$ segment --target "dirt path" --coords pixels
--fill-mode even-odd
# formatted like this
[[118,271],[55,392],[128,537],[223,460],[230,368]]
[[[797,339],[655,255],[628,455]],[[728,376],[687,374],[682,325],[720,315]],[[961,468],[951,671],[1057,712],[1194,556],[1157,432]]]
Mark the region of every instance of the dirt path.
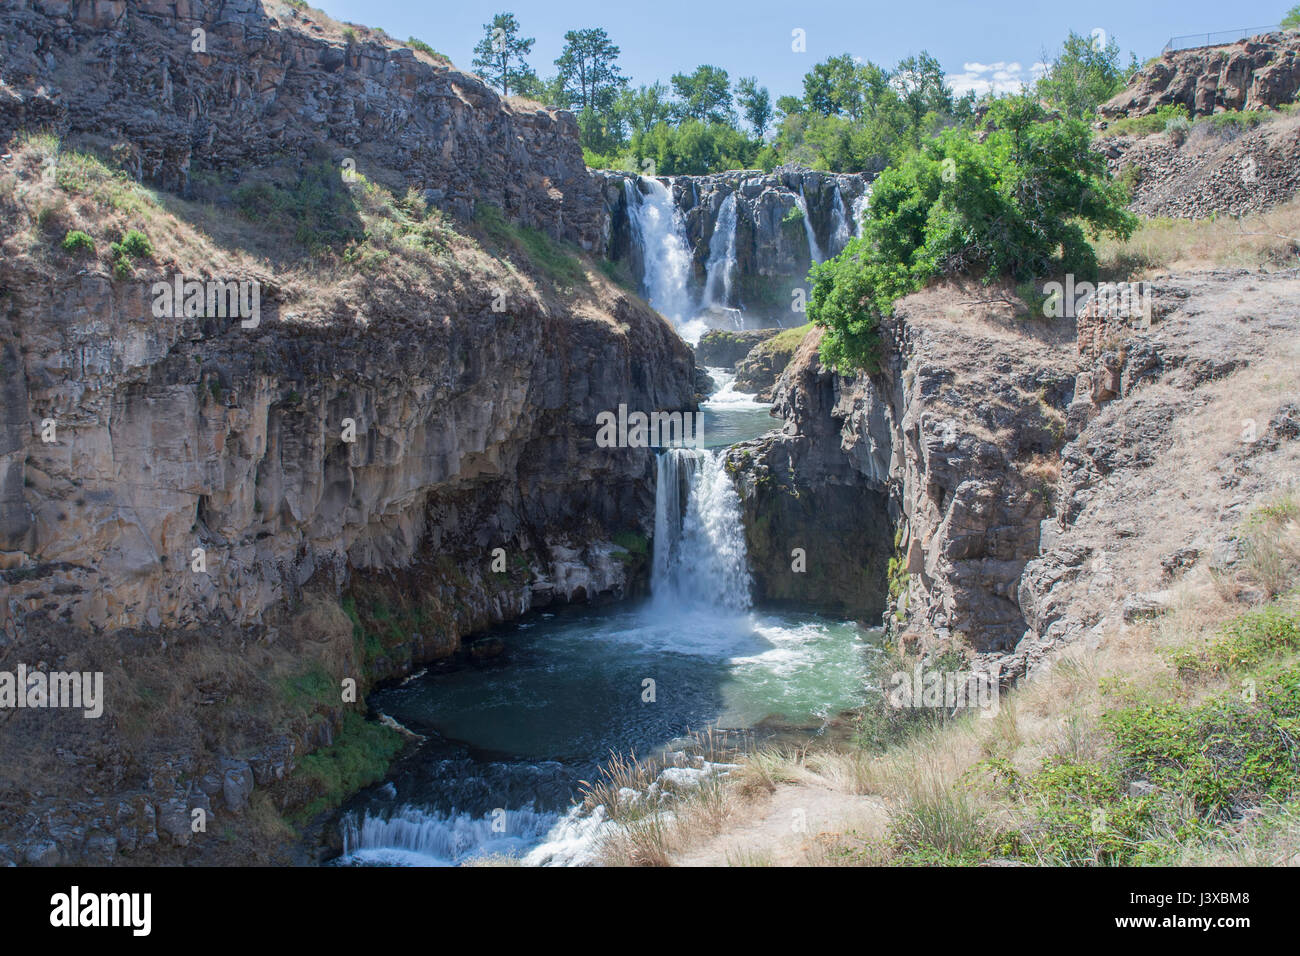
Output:
[[876,797],[844,793],[811,782],[796,784],[781,784],[768,798],[755,801],[746,808],[743,821],[734,824],[710,839],[675,857],[673,863],[680,866],[719,866],[752,865],[793,866],[828,862],[825,858],[826,837],[853,831],[868,837],[883,833],[886,816],[884,802]]

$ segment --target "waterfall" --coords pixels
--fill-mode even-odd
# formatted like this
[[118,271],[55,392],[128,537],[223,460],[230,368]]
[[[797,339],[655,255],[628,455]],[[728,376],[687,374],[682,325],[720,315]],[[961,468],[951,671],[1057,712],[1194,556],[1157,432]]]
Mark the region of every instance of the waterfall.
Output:
[[852,211],[852,217],[854,224],[855,232],[855,236],[861,237],[866,214],[869,202],[871,188],[868,184],[862,194],[854,200]]
[[[652,588],[656,602],[695,606],[735,612],[747,610],[750,605],[750,579],[739,496],[725,467],[725,450],[667,449],[659,455],[656,494],[655,560],[652,575]],[[684,514],[680,503],[683,484],[688,492]]]
[[834,186],[832,208],[832,222],[831,255],[838,255],[844,248],[853,236],[844,211],[844,203],[840,187],[838,183]]
[[440,813],[421,807],[405,805],[387,814],[375,816],[368,813],[358,820],[356,813],[348,813],[340,823],[344,862],[418,866],[454,866],[483,854],[519,855],[526,865],[582,865],[593,857],[597,837],[605,822],[604,812],[581,816],[578,806],[565,813],[536,811],[529,806],[510,810],[511,834],[498,833],[499,822],[492,814]]
[[625,189],[628,193],[629,213],[643,256],[643,293],[650,304],[677,326],[681,326],[693,315],[690,288],[692,258],[681,219],[667,187],[657,179],[637,177],[637,182],[645,185],[645,192],[634,189],[630,180],[625,180]]
[[797,202],[798,207],[801,211],[811,259],[814,264],[824,261],[824,257],[818,244],[806,201],[804,193],[804,188],[801,181]]
[[[737,205],[734,193],[729,193],[720,206],[709,247],[709,257],[706,269],[704,304],[706,308],[717,305],[730,307],[734,271],[737,265],[736,242],[737,216]],[[721,287],[721,301],[714,298],[720,281]]]

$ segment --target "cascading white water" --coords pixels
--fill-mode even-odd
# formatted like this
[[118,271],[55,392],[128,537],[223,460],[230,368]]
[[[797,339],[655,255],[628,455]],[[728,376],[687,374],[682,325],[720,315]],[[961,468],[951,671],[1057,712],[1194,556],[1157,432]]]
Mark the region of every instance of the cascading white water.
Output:
[[834,186],[832,208],[832,222],[831,255],[838,255],[844,248],[853,236],[844,209],[844,203],[838,183]]
[[[725,450],[668,449],[659,455],[656,497],[655,563],[652,576],[652,588],[657,605],[674,604],[732,612],[746,611],[751,605],[751,585],[739,496],[725,467]],[[682,483],[687,487],[687,501],[684,515],[679,501]]]
[[812,262],[817,264],[825,260],[822,251],[817,241],[805,197],[803,185],[801,183],[796,202],[801,212]]
[[582,814],[577,806],[564,813],[535,811],[527,806],[510,811],[510,833],[500,833],[500,818],[495,814],[477,815],[465,813],[439,814],[420,807],[405,805],[386,815],[345,816],[340,825],[343,842],[343,859],[350,863],[421,866],[453,866],[483,854],[520,855],[526,865],[581,865],[591,861],[606,820],[602,807],[592,814]]
[[871,190],[871,186],[867,185],[861,195],[854,201],[852,211],[852,217],[854,224],[855,236],[861,237],[866,214],[868,208]]
[[[709,248],[709,257],[706,269],[704,303],[706,307],[718,306],[730,307],[734,271],[737,265],[736,239],[737,221],[737,205],[734,193],[729,193],[724,199],[719,209]],[[717,298],[720,290],[721,298]]]
[[691,318],[693,313],[690,283],[692,257],[680,215],[666,186],[657,179],[637,177],[637,182],[645,185],[644,194],[625,179],[625,191],[630,190],[628,194],[628,212],[642,251],[643,264],[643,290],[648,302],[676,325],[681,326]]

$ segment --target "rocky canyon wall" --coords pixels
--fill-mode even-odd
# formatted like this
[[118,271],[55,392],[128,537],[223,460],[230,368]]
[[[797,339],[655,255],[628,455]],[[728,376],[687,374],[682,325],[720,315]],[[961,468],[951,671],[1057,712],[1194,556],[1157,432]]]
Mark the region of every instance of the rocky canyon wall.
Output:
[[414,187],[451,214],[468,218],[477,202],[494,204],[511,220],[594,250],[601,237],[601,205],[583,160],[572,113],[517,105],[503,99],[480,79],[372,31],[357,32],[290,4],[255,0],[19,0],[0,7],[0,140],[20,128],[53,130],[70,145],[81,143],[115,151],[141,180],[172,192],[188,194],[199,171],[218,175],[226,185],[236,185],[252,170],[287,159],[299,162],[315,153],[401,192]]

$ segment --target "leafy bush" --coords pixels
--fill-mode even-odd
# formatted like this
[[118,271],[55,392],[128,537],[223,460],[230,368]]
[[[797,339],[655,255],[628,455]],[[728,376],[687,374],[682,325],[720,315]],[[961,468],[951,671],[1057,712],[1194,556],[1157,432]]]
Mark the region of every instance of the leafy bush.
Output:
[[860,238],[852,240],[838,257],[813,267],[809,317],[829,330],[822,343],[822,360],[841,369],[878,367],[879,318],[892,312],[893,302],[939,276],[981,273],[986,282],[1006,275],[1020,281],[1061,271],[1094,280],[1098,264],[1084,227],[1095,237],[1104,230],[1126,238],[1138,224],[1126,208],[1126,189],[1108,178],[1104,158],[1089,147],[1089,129],[1083,121],[1049,118],[1042,106],[1026,96],[995,101],[981,125],[982,140],[963,130],[947,130],[876,181]]
[[691,119],[674,126],[661,122],[644,134],[637,134],[632,138],[631,150],[639,166],[646,158],[653,162],[655,175],[698,175],[721,169],[752,168],[761,144],[733,127],[723,123],[710,123]]
[[1136,705],[1106,714],[1102,722],[1115,738],[1119,770],[1125,779],[1145,778],[1161,790],[1187,795],[1198,813],[1218,819],[1235,818],[1246,808],[1294,794],[1300,781],[1300,751],[1294,733],[1300,726],[1300,667],[1293,665],[1260,681],[1257,700],[1243,700],[1241,695],[1229,694],[1188,709],[1176,703]]
[[1185,128],[1189,121],[1188,110],[1180,104],[1158,106],[1154,113],[1143,116],[1122,118],[1111,123],[1103,134],[1108,136],[1119,135],[1144,136],[1162,132],[1175,127]]
[[449,62],[449,58],[443,54],[435,50],[427,43],[413,36],[408,38],[407,45],[413,49],[420,51],[430,56],[444,61]]
[[131,260],[152,258],[154,251],[150,241],[144,233],[134,229],[127,231],[119,242],[112,245],[111,250],[114,254],[128,256]]
[[1284,652],[1300,650],[1300,616],[1277,605],[1272,605],[1260,611],[1243,614],[1224,627],[1218,640],[1201,645],[1178,649],[1171,662],[1182,675],[1187,676],[1252,668]]
[[61,249],[70,254],[77,254],[82,253],[93,254],[95,250],[94,240],[86,232],[79,230],[72,230],[67,233],[61,244]]
[[112,256],[114,275],[120,279],[126,279],[134,275],[134,260],[145,259],[153,257],[153,246],[143,232],[134,229],[127,231],[119,241],[110,245],[110,252]]

